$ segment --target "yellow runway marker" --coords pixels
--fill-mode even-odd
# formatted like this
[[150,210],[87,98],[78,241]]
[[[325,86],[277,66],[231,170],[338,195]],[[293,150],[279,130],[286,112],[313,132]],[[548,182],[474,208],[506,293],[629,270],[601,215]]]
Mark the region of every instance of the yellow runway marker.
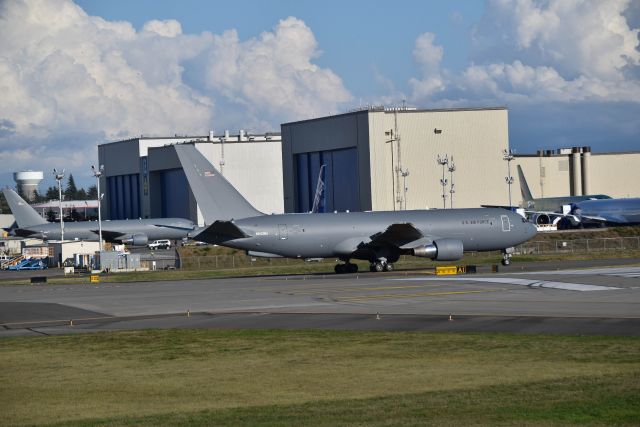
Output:
[[339,298],[336,300],[343,302],[363,301],[377,299],[403,299],[430,296],[446,296],[451,295],[472,294],[493,292],[500,291],[496,289],[497,290],[487,290],[465,291],[437,292],[428,292],[408,294],[387,294],[364,296],[359,296]]

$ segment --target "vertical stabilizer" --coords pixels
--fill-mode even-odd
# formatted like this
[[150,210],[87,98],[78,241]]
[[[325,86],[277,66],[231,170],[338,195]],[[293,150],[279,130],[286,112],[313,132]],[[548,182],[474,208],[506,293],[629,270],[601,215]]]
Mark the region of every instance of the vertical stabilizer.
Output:
[[196,148],[194,144],[178,144],[174,147],[193,193],[204,217],[205,222],[209,225],[217,221],[225,221],[263,215],[250,204],[218,171]]
[[519,164],[517,167],[518,171],[520,186],[522,196],[524,204],[524,206],[526,206],[528,202],[532,201],[533,197],[530,190],[521,167]]
[[35,209],[34,209],[14,191],[8,188],[3,189],[3,193],[19,228],[24,228],[36,225],[45,224],[48,222],[39,215]]

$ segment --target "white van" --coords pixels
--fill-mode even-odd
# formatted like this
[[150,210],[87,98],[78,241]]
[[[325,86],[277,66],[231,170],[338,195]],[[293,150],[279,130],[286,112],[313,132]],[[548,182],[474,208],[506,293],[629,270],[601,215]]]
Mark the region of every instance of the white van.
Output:
[[171,246],[171,241],[167,239],[163,239],[161,240],[157,240],[152,242],[147,245],[149,249],[153,250],[162,249],[169,249]]

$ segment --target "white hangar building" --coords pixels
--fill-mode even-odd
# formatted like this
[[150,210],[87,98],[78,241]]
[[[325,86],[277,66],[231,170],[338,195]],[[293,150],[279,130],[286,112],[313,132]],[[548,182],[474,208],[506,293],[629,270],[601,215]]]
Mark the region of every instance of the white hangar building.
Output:
[[453,174],[454,192],[451,192],[451,174],[446,166],[444,187],[446,207],[450,207],[453,194],[453,207],[478,207],[483,204],[508,205],[508,190],[505,180],[508,168],[501,152],[509,148],[508,131],[508,112],[506,108],[448,109],[429,110],[410,108],[389,109],[375,107],[338,115],[282,124],[281,129],[282,136],[284,201],[286,212],[305,212],[312,208],[320,167],[325,164],[324,212],[353,210],[351,211],[443,208],[442,166],[437,161],[439,155],[452,159],[455,166]]
[[[514,163],[521,166],[528,186],[534,198],[589,195],[596,195],[603,194],[615,198],[640,197],[640,152],[612,152],[598,153],[592,152],[589,146],[558,149],[559,150],[540,150],[537,154],[515,156]],[[515,186],[514,201],[522,200],[517,173],[514,169]]]
[[283,213],[283,205],[281,137],[279,133],[248,134],[241,130],[238,135],[230,135],[227,130],[223,135],[193,136],[159,138],[143,137],[103,144],[98,146],[99,165],[104,165],[104,173],[101,179],[101,191],[104,195],[102,210],[104,219],[124,219],[170,217],[188,218],[203,226],[203,219],[174,150],[170,146],[177,143],[196,142],[196,146],[244,196],[252,204],[259,210],[266,213]]

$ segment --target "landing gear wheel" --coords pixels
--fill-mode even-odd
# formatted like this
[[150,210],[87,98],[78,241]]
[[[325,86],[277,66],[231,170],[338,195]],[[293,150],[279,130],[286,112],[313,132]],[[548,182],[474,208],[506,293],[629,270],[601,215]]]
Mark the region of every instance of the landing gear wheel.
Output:
[[369,268],[370,272],[376,272],[376,265],[375,263],[371,263]]
[[392,272],[394,269],[394,265],[391,263],[387,263],[384,268],[386,272]]
[[385,264],[384,264],[381,262],[376,262],[374,268],[376,272],[381,272],[385,270]]
[[503,260],[501,262],[503,266],[509,266],[511,262],[510,258],[503,258]]

